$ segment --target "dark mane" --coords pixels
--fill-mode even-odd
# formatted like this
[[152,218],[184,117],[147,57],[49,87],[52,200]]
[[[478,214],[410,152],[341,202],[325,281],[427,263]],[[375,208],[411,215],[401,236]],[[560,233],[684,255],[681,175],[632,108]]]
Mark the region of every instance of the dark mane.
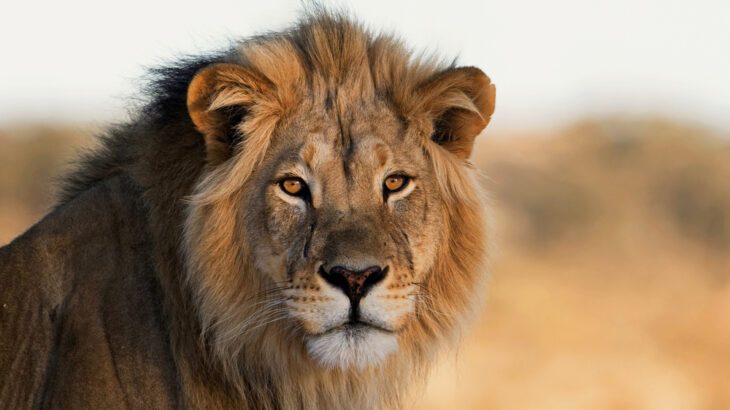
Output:
[[143,145],[151,143],[142,139],[163,138],[165,133],[176,132],[185,135],[196,132],[187,113],[186,102],[187,87],[197,71],[206,66],[223,60],[226,51],[198,56],[186,56],[170,63],[151,68],[143,79],[144,85],[141,90],[141,105],[132,113],[132,117],[128,122],[111,125],[103,132],[95,137],[95,147],[81,152],[75,162],[73,170],[59,180],[59,194],[58,205],[62,205],[103,179],[121,172],[142,156]]
[[231,52],[220,52],[212,54],[199,56],[186,56],[171,63],[150,69],[147,78],[147,83],[143,90],[148,99],[148,103],[142,108],[143,116],[159,125],[163,122],[170,121],[184,121],[191,122],[187,114],[186,99],[187,89],[195,73],[204,67],[224,60],[225,56]]

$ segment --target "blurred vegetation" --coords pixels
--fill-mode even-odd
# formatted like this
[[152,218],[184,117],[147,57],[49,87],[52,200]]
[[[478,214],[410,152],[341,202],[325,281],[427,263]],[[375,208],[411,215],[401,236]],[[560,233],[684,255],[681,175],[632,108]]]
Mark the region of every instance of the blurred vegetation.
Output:
[[557,135],[522,141],[506,140],[497,142],[499,153],[489,151],[496,149],[485,143],[479,157],[480,164],[491,181],[490,188],[498,203],[525,222],[518,232],[525,244],[537,247],[550,246],[570,235],[592,235],[598,231],[609,232],[623,224],[636,224],[652,229],[649,225],[664,225],[668,232],[719,252],[728,251],[730,241],[730,140],[700,129],[660,120],[625,122],[614,120],[583,122],[561,131]]
[[91,135],[95,131],[94,127],[84,125],[56,124],[19,124],[8,126],[0,126],[0,244],[5,243],[24,230],[33,222],[48,211],[54,200],[54,180],[60,176],[82,146],[88,146],[92,140]]
[[[640,408],[645,409],[730,408],[730,145],[730,135],[719,135],[709,130],[665,120],[633,120],[608,119],[585,121],[557,131],[480,137],[474,158],[492,198],[498,248],[493,259],[493,274],[484,315],[462,349],[437,372],[417,408],[532,409]],[[52,183],[78,147],[90,144],[91,127],[44,125],[31,125],[0,128],[0,244],[11,240],[46,212],[52,203]]]

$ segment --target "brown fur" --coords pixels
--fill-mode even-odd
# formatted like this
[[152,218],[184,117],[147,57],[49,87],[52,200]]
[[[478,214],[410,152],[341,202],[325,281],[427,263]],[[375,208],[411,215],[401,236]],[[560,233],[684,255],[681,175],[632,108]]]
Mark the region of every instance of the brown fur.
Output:
[[[487,249],[484,201],[468,159],[475,138],[487,124],[494,108],[494,87],[479,69],[453,67],[414,58],[399,42],[388,36],[374,36],[349,20],[324,13],[311,16],[290,31],[245,41],[224,55],[163,73],[153,100],[134,123],[113,131],[101,150],[90,155],[69,182],[63,205],[22,237],[0,251],[0,278],[11,285],[0,290],[0,301],[11,306],[2,310],[0,351],[1,401],[22,407],[32,405],[108,407],[109,403],[140,403],[153,394],[162,406],[180,405],[197,408],[396,408],[406,404],[409,392],[424,379],[437,352],[457,339],[482,297]],[[386,255],[391,269],[378,289],[384,313],[413,305],[413,313],[389,315],[399,349],[376,365],[360,367],[327,367],[313,359],[305,344],[319,332],[321,310],[332,299],[333,291],[316,273],[316,264],[336,260],[354,264]],[[271,179],[288,163],[312,173],[312,204],[304,206],[278,192]],[[370,186],[388,166],[406,168],[415,176],[409,197],[388,202]]]

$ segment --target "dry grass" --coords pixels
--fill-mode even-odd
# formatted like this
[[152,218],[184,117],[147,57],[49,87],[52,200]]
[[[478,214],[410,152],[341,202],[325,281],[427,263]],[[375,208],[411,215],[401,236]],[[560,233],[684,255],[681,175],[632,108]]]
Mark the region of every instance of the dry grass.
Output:
[[0,245],[9,241],[27,228],[41,216],[47,212],[53,201],[53,182],[70,162],[81,147],[90,144],[93,127],[77,125],[35,124],[23,124],[6,127],[0,126]]
[[[464,346],[458,353],[447,357],[416,408],[503,409],[647,409],[730,408],[730,140],[704,130],[662,121],[588,121],[550,135],[508,136],[484,138],[478,148],[476,163],[485,171],[485,183],[493,194],[499,242],[486,312],[473,333],[464,337]],[[87,129],[69,136],[69,130],[52,127],[26,127],[0,131],[0,244],[10,240],[44,212],[50,203],[49,182],[75,146],[84,143]]]

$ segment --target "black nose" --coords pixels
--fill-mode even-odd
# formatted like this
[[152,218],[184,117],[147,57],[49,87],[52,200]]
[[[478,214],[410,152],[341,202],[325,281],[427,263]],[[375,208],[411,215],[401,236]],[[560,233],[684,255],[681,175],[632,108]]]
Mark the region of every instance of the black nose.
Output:
[[373,266],[361,271],[354,271],[341,266],[334,266],[327,271],[321,266],[319,274],[329,283],[336,287],[340,288],[348,297],[352,302],[356,302],[367,294],[368,291],[376,284],[385,278],[388,270],[388,266],[383,269],[377,266]]

